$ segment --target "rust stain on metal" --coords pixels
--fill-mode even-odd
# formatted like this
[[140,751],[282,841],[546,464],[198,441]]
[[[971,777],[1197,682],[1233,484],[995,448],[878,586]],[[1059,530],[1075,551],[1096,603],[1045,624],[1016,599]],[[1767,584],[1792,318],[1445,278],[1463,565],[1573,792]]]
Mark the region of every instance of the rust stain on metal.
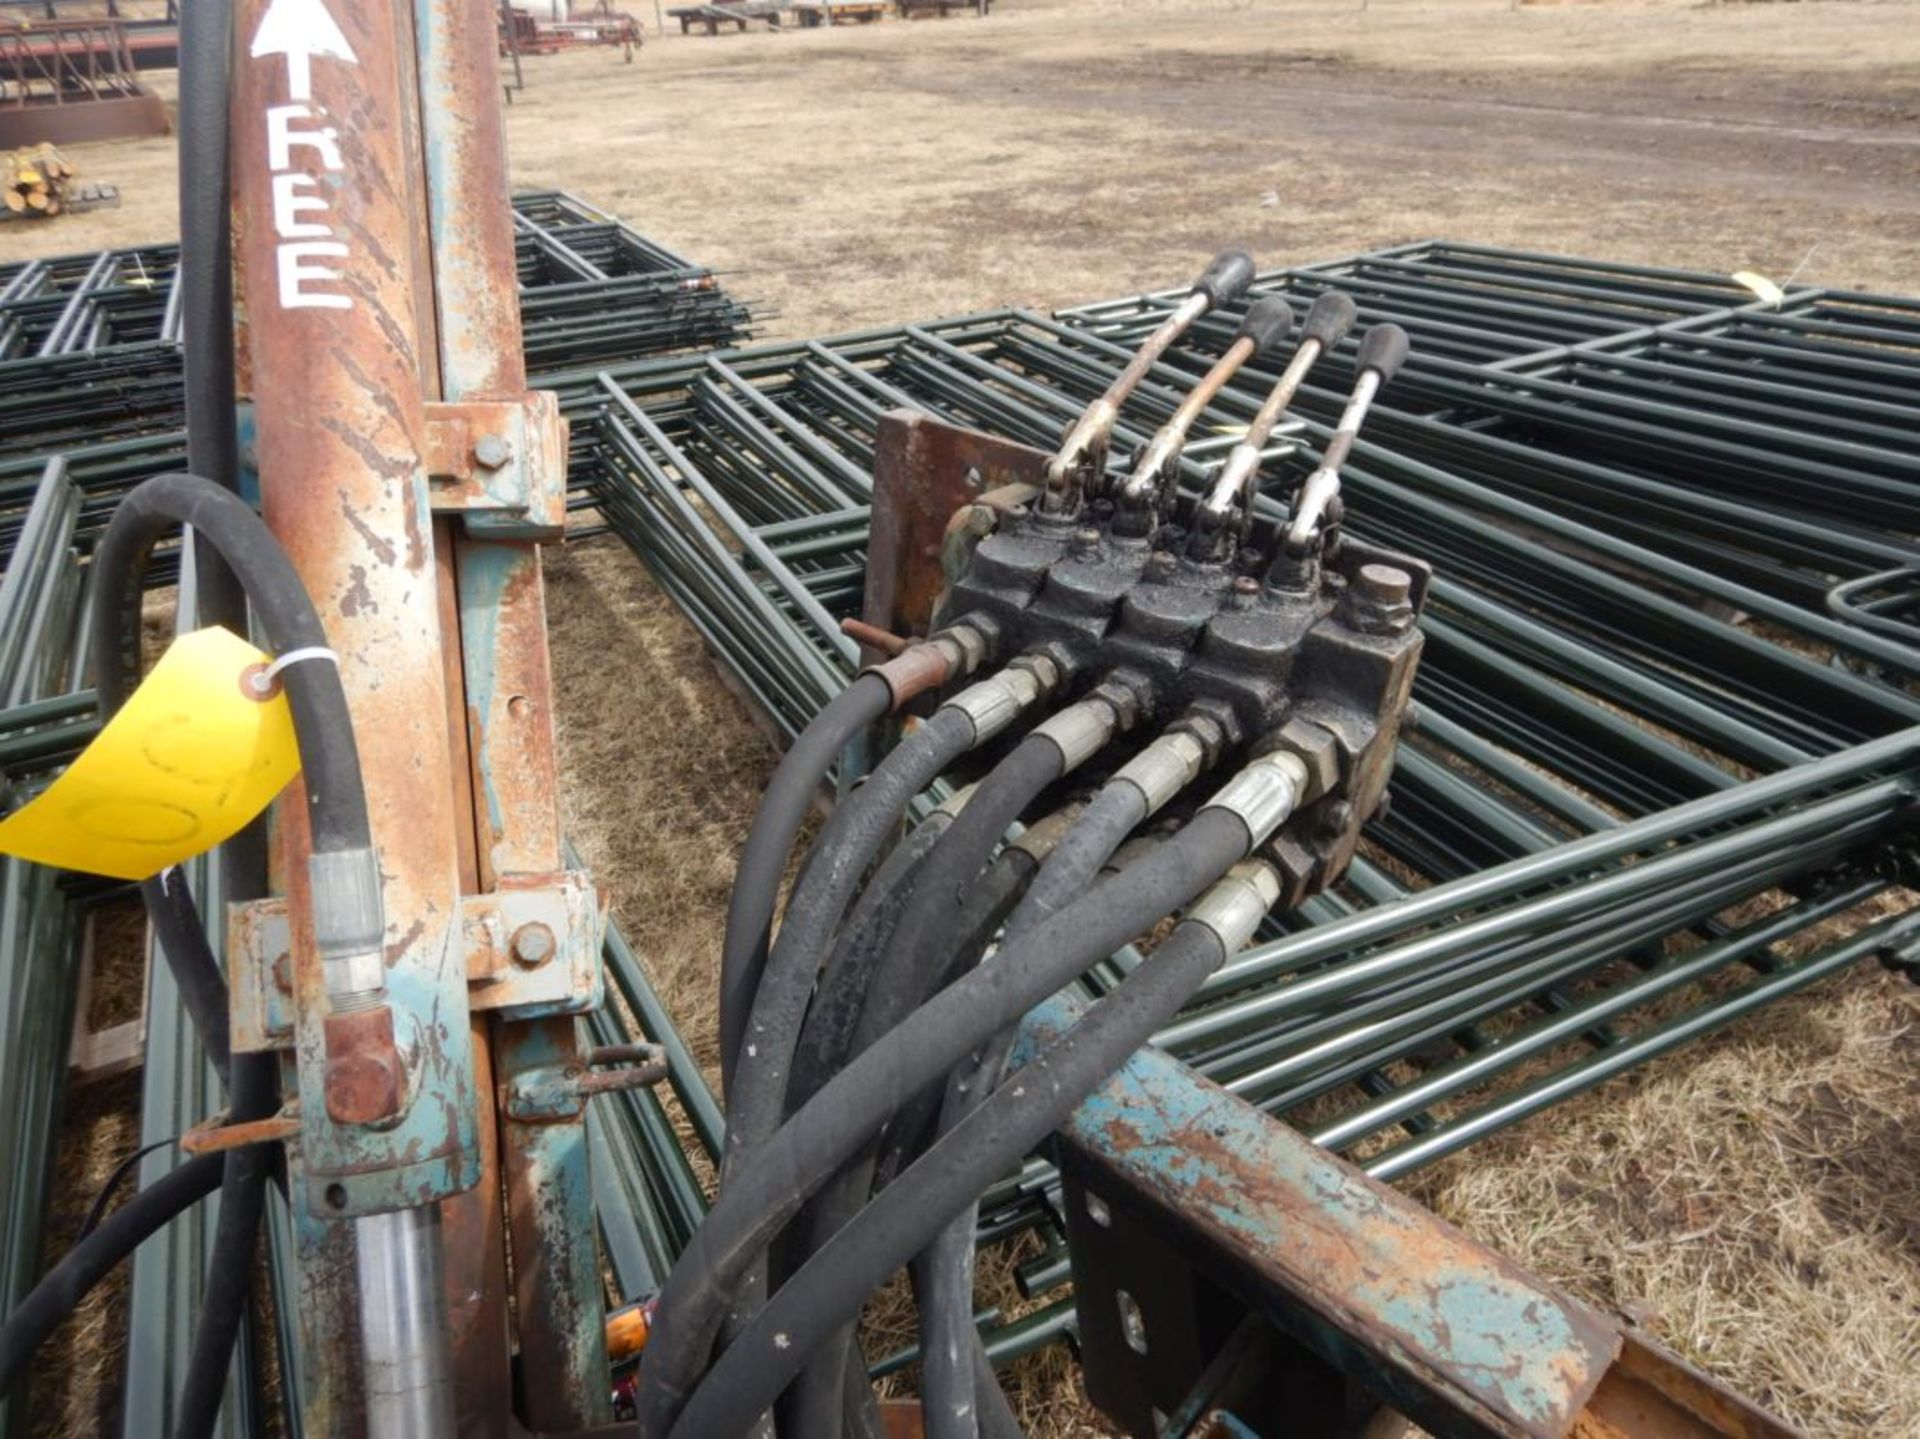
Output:
[[1325,1332],[1356,1338],[1363,1348],[1501,1434],[1563,1435],[1596,1387],[1621,1342],[1615,1327],[1412,1203],[1153,1051],[1145,1051],[1078,1110],[1065,1134],[1117,1191],[1131,1191],[1217,1245],[1260,1293],[1280,1293]]
[[326,1058],[325,1104],[329,1117],[341,1125],[367,1125],[398,1115],[404,1103],[406,1080],[395,1040],[394,1017],[390,1007],[383,1004],[369,1009],[326,1015],[323,1023]]
[[284,1112],[261,1119],[239,1123],[226,1123],[224,1115],[189,1129],[178,1139],[181,1152],[193,1155],[221,1152],[261,1142],[282,1142],[298,1134],[300,1121],[297,1114]]
[[874,487],[863,612],[865,622],[896,633],[924,635],[945,582],[941,559],[949,522],[956,512],[983,493],[1012,483],[1043,483],[1049,457],[1044,452],[983,433],[949,425],[915,411],[891,411],[881,417],[876,434]]

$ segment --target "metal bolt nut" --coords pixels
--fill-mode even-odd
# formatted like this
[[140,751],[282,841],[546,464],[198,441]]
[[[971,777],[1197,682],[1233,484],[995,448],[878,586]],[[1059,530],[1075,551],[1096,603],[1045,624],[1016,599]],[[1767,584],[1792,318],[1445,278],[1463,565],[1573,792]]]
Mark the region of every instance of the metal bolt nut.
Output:
[[1414,617],[1410,599],[1411,581],[1406,572],[1393,566],[1373,563],[1361,566],[1348,590],[1344,606],[1344,621],[1360,633],[1379,635],[1400,635],[1412,626]]
[[390,1007],[383,1004],[376,1007],[326,1015],[323,1026],[325,1057],[324,1097],[327,1116],[339,1125],[374,1125],[398,1115],[404,1106],[406,1089],[404,1069],[395,1036],[394,1014]]
[[510,949],[513,960],[524,967],[537,968],[552,958],[557,948],[557,943],[552,929],[544,922],[533,921],[520,925],[511,936]]
[[496,470],[505,466],[512,459],[512,445],[505,436],[489,433],[477,438],[472,449],[472,457],[475,464],[485,469]]
[[1411,582],[1407,573],[1399,568],[1379,563],[1368,563],[1359,569],[1357,577],[1357,591],[1368,599],[1385,606],[1407,602],[1410,594]]

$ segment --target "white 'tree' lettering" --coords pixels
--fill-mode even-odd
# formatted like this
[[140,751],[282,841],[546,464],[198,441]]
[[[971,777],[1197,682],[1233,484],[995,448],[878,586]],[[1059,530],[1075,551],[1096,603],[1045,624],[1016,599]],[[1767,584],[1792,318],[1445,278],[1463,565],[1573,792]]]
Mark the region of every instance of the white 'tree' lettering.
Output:
[[271,179],[274,223],[277,235],[284,239],[331,236],[333,232],[327,224],[298,218],[302,212],[326,213],[330,207],[325,196],[301,193],[310,190],[319,183],[314,177],[296,172],[274,175]]
[[338,172],[345,167],[337,144],[338,130],[332,126],[295,132],[291,127],[296,120],[313,120],[318,118],[312,107],[303,104],[270,107],[266,113],[269,147],[269,170],[284,171],[292,168],[292,151],[300,145],[316,151],[325,170]]
[[351,309],[353,300],[347,295],[314,291],[305,287],[310,285],[341,280],[341,272],[329,266],[306,261],[323,259],[345,259],[350,252],[344,243],[331,240],[282,243],[276,251],[280,302],[283,308],[316,308]]

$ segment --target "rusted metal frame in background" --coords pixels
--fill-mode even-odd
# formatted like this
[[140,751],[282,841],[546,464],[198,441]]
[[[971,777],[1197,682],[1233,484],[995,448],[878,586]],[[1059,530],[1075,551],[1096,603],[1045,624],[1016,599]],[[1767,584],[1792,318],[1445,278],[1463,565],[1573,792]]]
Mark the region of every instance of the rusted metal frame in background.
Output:
[[[583,1094],[587,1061],[575,1014],[601,1000],[597,969],[589,986],[544,1005],[509,1006],[494,1013],[491,1031],[499,1158],[513,1258],[524,1423],[537,1430],[578,1430],[612,1418]],[[493,17],[462,0],[418,0],[424,154],[434,262],[442,397],[449,405],[518,407],[527,420],[504,464],[518,467],[529,513],[542,493],[565,498],[566,444],[536,444],[534,430],[558,413],[552,401],[528,397],[516,284],[515,217],[508,203],[505,145],[498,92],[485,82],[497,66]],[[558,886],[566,866],[561,837],[543,582],[537,536],[557,537],[564,520],[558,509],[507,521],[505,537],[487,538],[485,515],[441,520],[435,538],[452,557],[456,594],[470,812],[480,892]],[[498,1389],[507,1379],[491,1305],[462,1352],[461,1378]],[[477,1196],[456,1203],[481,1220],[499,1190],[489,1175]],[[466,1417],[493,1430],[504,1426],[505,1403]],[[483,449],[502,435],[473,435],[473,459],[491,460]],[[558,1081],[558,1102],[534,1102],[529,1093]],[[499,1277],[499,1257],[486,1253],[487,1281]],[[531,961],[515,934],[516,961]]]
[[[1382,1410],[1404,1413],[1442,1439],[1548,1439],[1585,1434],[1782,1439],[1797,1432],[1626,1328],[1552,1289],[1402,1196],[1211,1084],[1162,1051],[1145,1048],[1080,1107],[1058,1137],[1088,1395],[1131,1433],[1210,1432],[1197,1422],[1223,1410],[1247,1428],[1223,1432],[1361,1434]],[[1021,1040],[1028,1053],[1062,1031],[1077,1006],[1058,998],[1028,1019]],[[1233,1368],[1230,1335],[1263,1337],[1258,1361]]]
[[[233,157],[248,360],[264,514],[295,562],[333,642],[352,710],[369,801],[386,929],[384,994],[396,1039],[358,1044],[334,1021],[313,933],[305,813],[298,804],[277,808],[276,867],[291,913],[296,1042],[291,1089],[302,1096],[300,1137],[291,1148],[302,1331],[305,1427],[318,1434],[410,1425],[437,1429],[451,1422],[446,1326],[442,1318],[438,1202],[480,1181],[480,1146],[460,918],[459,858],[434,550],[424,457],[436,365],[412,14],[392,3],[337,8],[338,41],[298,54],[300,40],[268,41],[265,0],[237,5]],[[398,1115],[377,1125],[335,1121],[329,1113],[349,1060],[405,1076],[407,1098]]]

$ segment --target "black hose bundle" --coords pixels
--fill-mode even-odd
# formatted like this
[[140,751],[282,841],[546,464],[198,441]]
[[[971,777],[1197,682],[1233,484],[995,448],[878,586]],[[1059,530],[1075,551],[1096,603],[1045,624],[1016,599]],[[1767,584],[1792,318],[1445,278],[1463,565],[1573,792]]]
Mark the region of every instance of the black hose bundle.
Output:
[[[889,887],[912,886],[904,898],[888,898],[896,914],[885,955],[867,962],[872,1021],[862,1023],[842,1065],[823,1082],[811,1071],[777,1126],[731,1153],[717,1202],[662,1291],[639,1397],[642,1435],[736,1433],[752,1426],[785,1387],[852,1318],[871,1287],[910,1258],[1036,1140],[1157,1027],[1166,994],[1175,1008],[1219,959],[1219,943],[1190,938],[1137,971],[1115,995],[1046,1054],[1066,1083],[1047,1075],[1046,1105],[1005,1084],[869,1197],[858,1182],[876,1143],[895,1124],[889,1151],[904,1159],[913,1151],[916,1125],[899,1118],[929,1096],[918,1130],[927,1132],[948,1075],[1087,968],[1199,894],[1248,851],[1247,825],[1229,809],[1207,809],[1149,856],[1004,940],[994,961],[976,968],[960,917],[998,835],[1064,767],[1057,748],[1028,740],[990,777],[940,837],[910,860],[881,865]],[[874,774],[881,792],[862,806],[863,791],[830,822],[810,857],[795,895],[816,894],[796,937],[793,905],[774,945],[769,980],[790,945],[779,1011],[785,1032],[775,1032],[763,989],[743,1044],[742,1061],[774,1057],[781,1072],[798,1049],[810,991],[858,882],[907,799],[945,765],[932,756],[952,746],[927,737],[942,722],[939,714]],[[849,1173],[857,1206],[808,1251],[792,1245],[797,1271],[763,1306],[759,1286],[767,1252],[812,1198]],[[1125,834],[1115,815],[1096,824],[1097,842],[1072,844],[1080,886]],[[764,1341],[782,1355],[736,1399],[719,1394]],[[886,907],[875,895],[860,902],[843,946]],[[842,1001],[815,1015],[843,1033],[852,1006]],[[711,1368],[708,1360],[731,1312],[735,1334]],[[801,1412],[831,1424],[835,1411],[816,1397]],[[845,1367],[822,1359],[823,1395]],[[988,1409],[986,1429],[1005,1433],[1006,1415]],[[861,1276],[822,1286],[827,1268]],[[769,1316],[806,1323],[771,1331]],[[826,1038],[804,1051],[832,1055]],[[787,1088],[776,1071],[765,1088]]]

